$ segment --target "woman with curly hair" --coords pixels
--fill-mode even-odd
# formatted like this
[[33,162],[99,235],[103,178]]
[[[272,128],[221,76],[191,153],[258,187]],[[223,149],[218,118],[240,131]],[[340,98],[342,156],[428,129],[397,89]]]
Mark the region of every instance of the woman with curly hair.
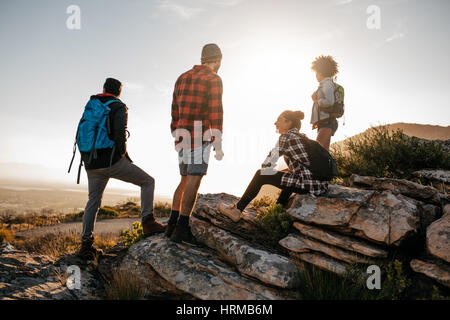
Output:
[[335,133],[338,127],[338,123],[335,117],[323,110],[334,105],[335,101],[334,91],[335,89],[335,85],[333,79],[338,72],[338,65],[332,56],[325,56],[321,55],[312,62],[311,70],[315,72],[317,81],[319,82],[319,87],[312,95],[313,105],[311,119],[312,129],[318,129],[317,140],[327,151],[329,148],[331,138]]

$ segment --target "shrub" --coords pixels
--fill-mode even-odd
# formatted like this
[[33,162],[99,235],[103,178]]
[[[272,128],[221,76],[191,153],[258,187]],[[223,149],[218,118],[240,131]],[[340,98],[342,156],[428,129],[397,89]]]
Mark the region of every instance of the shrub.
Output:
[[271,197],[267,196],[263,196],[261,197],[252,201],[251,206],[254,209],[258,209],[264,207],[269,207],[270,205],[275,203],[275,202]]
[[129,272],[125,270],[114,272],[111,278],[105,286],[105,292],[107,300],[134,300],[143,299],[147,293],[147,289],[143,283],[136,276]]
[[281,204],[272,203],[264,212],[258,214],[256,218],[257,222],[260,226],[269,236],[269,244],[273,246],[277,246],[279,241],[283,238],[288,235],[292,227],[294,220],[286,211]]
[[361,277],[362,269],[355,265],[349,267],[344,275],[340,276],[334,273],[320,269],[313,265],[305,264],[300,270],[300,284],[299,291],[302,299],[309,300],[366,300],[371,298],[375,298],[373,291],[367,289],[365,281],[363,277]]
[[432,141],[427,141],[414,137],[409,137],[403,134],[402,130],[390,131],[387,126],[380,126],[378,127],[373,127],[364,133],[358,136],[350,138],[346,141],[343,147],[335,146],[331,146],[331,152],[338,165],[340,177],[345,178],[354,173],[360,175],[364,175],[380,177],[412,179],[412,172],[426,168],[431,168],[450,169],[450,154],[444,150],[442,144]]
[[385,280],[383,281],[381,289],[378,296],[378,299],[389,300],[398,300],[404,297],[405,290],[412,284],[411,280],[403,273],[402,266],[402,262],[398,260],[395,260],[386,265],[386,271]]
[[0,228],[0,243],[5,242],[9,242],[14,239],[14,232],[11,230],[6,229],[4,228]]
[[125,240],[125,244],[129,249],[129,247],[143,239],[144,239],[144,235],[142,226],[141,222],[137,221],[133,223],[131,230],[123,230],[120,235],[121,235],[122,239]]

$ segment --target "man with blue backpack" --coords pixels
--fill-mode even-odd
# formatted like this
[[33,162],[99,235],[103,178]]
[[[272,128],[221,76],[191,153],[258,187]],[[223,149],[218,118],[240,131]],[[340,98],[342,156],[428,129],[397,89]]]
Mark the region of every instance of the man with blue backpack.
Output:
[[74,157],[77,144],[81,155],[81,159],[78,174],[78,184],[81,167],[84,163],[88,178],[89,197],[83,217],[82,243],[78,255],[83,258],[92,259],[103,252],[93,246],[93,232],[97,213],[100,207],[104,190],[110,178],[114,178],[137,185],[141,187],[141,213],[144,236],[165,232],[166,226],[157,222],[153,215],[153,205],[155,181],[151,176],[132,163],[126,149],[128,108],[119,98],[122,88],[121,82],[112,78],[106,78],[103,93],[92,96],[86,106],[83,115],[78,126],[74,148]]

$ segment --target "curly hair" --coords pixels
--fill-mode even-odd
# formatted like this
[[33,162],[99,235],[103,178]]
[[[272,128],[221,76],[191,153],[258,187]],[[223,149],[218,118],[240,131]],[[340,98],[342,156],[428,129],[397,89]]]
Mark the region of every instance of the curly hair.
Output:
[[315,59],[312,63],[311,70],[325,77],[334,77],[338,72],[338,64],[334,59],[332,56],[326,56],[322,55],[320,56],[315,58]]

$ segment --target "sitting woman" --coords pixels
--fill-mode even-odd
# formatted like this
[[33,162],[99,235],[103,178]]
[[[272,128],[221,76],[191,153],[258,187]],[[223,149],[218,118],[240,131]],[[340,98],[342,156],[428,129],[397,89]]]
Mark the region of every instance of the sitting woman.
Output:
[[[322,194],[328,190],[328,183],[325,181],[321,181],[313,179],[312,173],[306,166],[310,166],[310,161],[303,142],[307,137],[299,132],[304,115],[303,111],[294,111],[286,110],[280,115],[275,123],[277,131],[280,135],[279,140],[262,165],[262,169],[257,171],[242,197],[237,203],[230,205],[220,203],[218,207],[219,211],[231,219],[235,222],[239,221],[242,212],[247,206],[258,194],[262,186],[268,184],[276,187],[282,189],[277,202],[285,207],[287,204],[292,193],[296,193],[305,194],[309,192],[314,195]],[[280,156],[283,156],[288,166],[288,170],[278,171],[274,170],[277,161]]]

